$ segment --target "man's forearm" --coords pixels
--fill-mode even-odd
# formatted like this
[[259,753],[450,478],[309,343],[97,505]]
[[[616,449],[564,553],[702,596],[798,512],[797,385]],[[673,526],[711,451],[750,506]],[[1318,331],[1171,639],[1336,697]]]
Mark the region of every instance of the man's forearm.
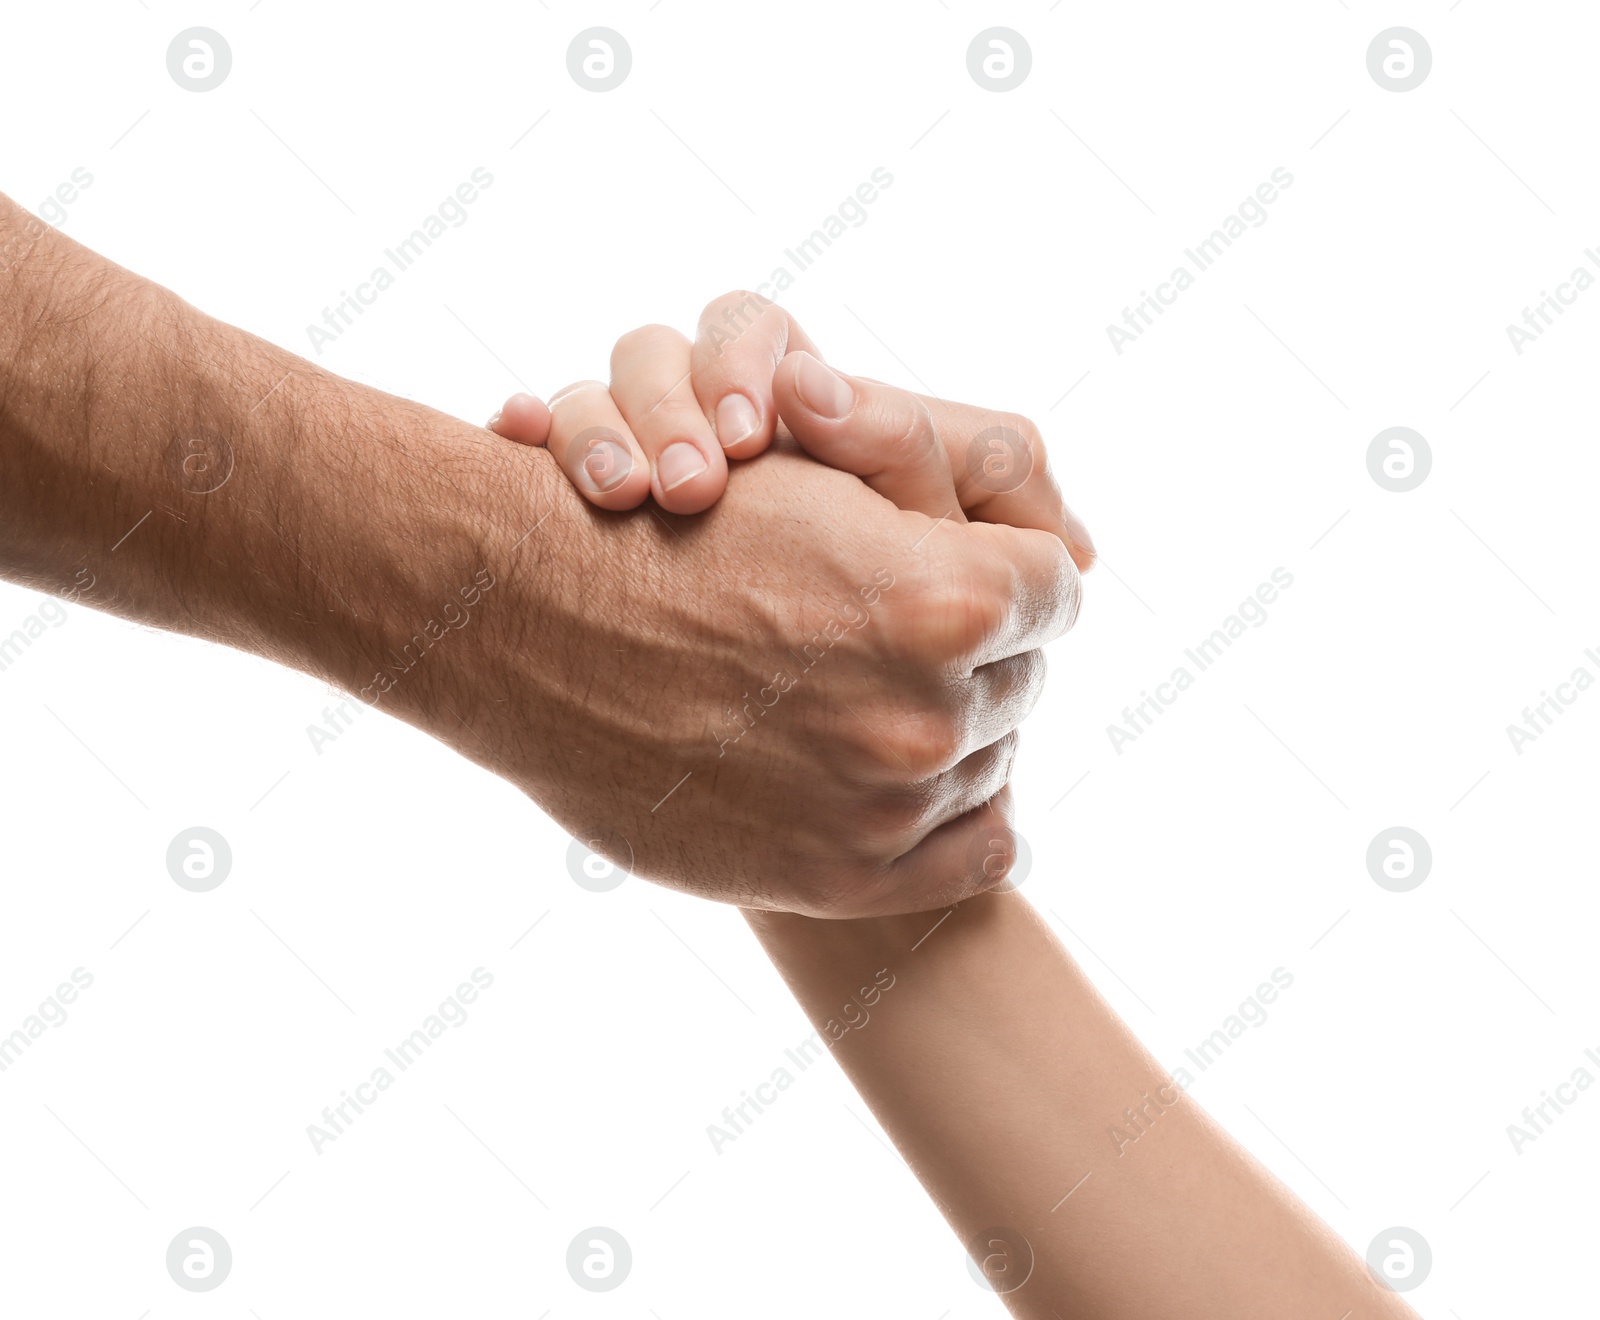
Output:
[[519,461],[528,473],[528,455],[508,454],[477,428],[331,375],[299,358],[204,315],[167,291],[102,259],[0,199],[0,575],[61,592],[93,576],[91,603],[131,618],[232,644],[359,690],[389,648],[403,646],[453,582],[469,585],[485,562],[483,518],[494,502],[478,499],[495,465]]
[[683,532],[652,510],[604,517],[571,494],[549,450],[503,443],[487,431],[343,380],[207,316],[64,238],[0,198],[0,576],[67,592],[115,613],[224,642],[323,677],[440,738],[525,791],[570,832],[640,875],[717,898],[821,913],[914,910],[988,885],[970,859],[971,806],[991,799],[1009,767],[1002,738],[1043,675],[1038,664],[1011,667],[1012,707],[992,706],[970,673],[1003,657],[1025,657],[1071,624],[1078,574],[1054,536],[999,525],[965,526],[898,509],[854,478],[783,450],[741,469],[738,495]]

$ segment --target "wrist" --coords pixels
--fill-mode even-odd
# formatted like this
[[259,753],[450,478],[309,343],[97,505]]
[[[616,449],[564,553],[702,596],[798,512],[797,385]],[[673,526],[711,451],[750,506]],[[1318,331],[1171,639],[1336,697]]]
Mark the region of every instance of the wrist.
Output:
[[[482,429],[413,402],[343,379],[229,327],[208,321],[200,336],[211,345],[202,360],[224,365],[173,391],[200,404],[187,449],[235,464],[235,474],[214,496],[231,556],[267,569],[227,575],[230,582],[254,576],[257,590],[229,605],[248,648],[306,670],[433,732],[437,707],[446,703],[465,714],[475,695],[460,671],[499,639],[476,622],[493,597],[507,564],[533,548],[518,542],[539,515],[527,512],[549,477],[545,455],[506,444]],[[197,457],[200,485],[216,479],[204,457]],[[460,643],[471,622],[471,644]],[[527,612],[527,592],[517,602]]]

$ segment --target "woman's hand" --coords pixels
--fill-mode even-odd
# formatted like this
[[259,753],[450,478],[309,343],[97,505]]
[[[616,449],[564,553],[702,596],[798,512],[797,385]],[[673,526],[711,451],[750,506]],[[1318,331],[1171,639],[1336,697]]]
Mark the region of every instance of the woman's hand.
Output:
[[755,458],[777,440],[792,438],[815,459],[856,475],[897,504],[938,517],[963,513],[972,520],[1049,531],[1065,543],[1080,571],[1093,564],[1095,550],[1084,524],[1067,508],[1047,468],[1045,447],[1037,427],[1026,417],[917,395],[882,383],[833,371],[787,311],[751,292],[732,292],[712,302],[702,314],[696,342],[664,326],[645,327],[623,336],[613,348],[610,385],[582,381],[555,394],[548,409],[529,395],[515,395],[489,424],[498,434],[523,444],[547,445],[570,480],[597,508],[634,509],[649,496],[670,513],[700,513],[719,500],[727,485],[728,461]]

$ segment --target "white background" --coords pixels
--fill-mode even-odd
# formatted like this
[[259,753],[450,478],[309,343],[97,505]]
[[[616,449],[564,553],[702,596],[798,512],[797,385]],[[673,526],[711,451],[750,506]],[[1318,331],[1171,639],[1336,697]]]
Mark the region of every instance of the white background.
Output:
[[[1518,1154],[1505,1128],[1599,1048],[1593,822],[1598,690],[1517,755],[1505,729],[1596,648],[1593,377],[1600,292],[1588,293],[1520,357],[1505,332],[1600,240],[1593,160],[1595,13],[1575,3],[1150,5],[906,3],[339,6],[113,1],[8,7],[0,60],[5,192],[34,209],[80,166],[93,176],[61,227],[215,314],[304,354],[311,324],[480,165],[494,185],[320,362],[477,421],[522,383],[542,394],[603,370],[614,337],[648,320],[690,327],[709,297],[759,280],[881,165],[895,182],[783,299],[835,362],[859,372],[1032,414],[1103,553],[1077,633],[1054,649],[1050,691],[1026,729],[1017,782],[1032,896],[1135,1031],[1173,1068],[1278,966],[1295,983],[1190,1091],[1357,1249],[1398,1224],[1432,1244],[1433,1274],[1410,1298],[1430,1318],[1589,1313],[1600,1092],[1590,1091]],[[331,702],[320,685],[263,662],[75,607],[0,676],[5,861],[0,930],[0,1031],[11,1032],[80,965],[95,983],[0,1079],[7,1162],[0,1197],[0,1310],[39,1316],[494,1316],[995,1315],[955,1241],[832,1063],[813,1069],[720,1155],[704,1129],[811,1030],[734,912],[631,880],[607,895],[580,890],[565,871],[566,838],[514,790],[377,712],[316,754],[305,731]],[[495,977],[466,1020],[319,1155],[305,1128],[480,965]],[[1120,357],[1105,330],[1280,166],[1295,181],[1211,271]],[[1249,633],[1120,755],[1105,731],[1280,565],[1295,581]],[[167,1242],[191,1224],[222,1232],[236,1260],[220,1291],[186,1294],[165,1273]],[[621,1231],[635,1262],[619,1291],[591,1296],[567,1277],[566,1244],[590,1224]],[[188,894],[166,875],[168,841],[198,824],[230,840],[234,869],[214,893]],[[1367,44],[1397,23],[1424,33],[1435,63],[1422,87],[1395,95],[1368,76]],[[1368,842],[1394,824],[1421,831],[1435,859],[1420,889],[1387,893],[1366,872]],[[967,74],[967,43],[995,23],[1025,35],[1034,67],[1017,91],[987,92]],[[1427,436],[1433,471],[1412,493],[1381,490],[1365,467],[1372,436],[1400,424]],[[567,43],[594,24],[625,35],[634,69],[616,91],[586,92],[566,72]],[[167,73],[168,42],[194,24],[225,35],[234,68],[214,92],[186,92]],[[37,610],[37,595],[2,587],[0,635]]]

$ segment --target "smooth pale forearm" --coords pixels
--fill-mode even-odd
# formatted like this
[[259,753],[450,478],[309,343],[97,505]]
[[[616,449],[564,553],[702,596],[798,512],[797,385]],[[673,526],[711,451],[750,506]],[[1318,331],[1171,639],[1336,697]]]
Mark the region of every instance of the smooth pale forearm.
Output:
[[[863,992],[885,968],[894,983],[833,1046],[835,1056],[965,1244],[997,1228],[1022,1234],[1034,1255],[1031,1277],[1005,1300],[1017,1316],[1048,1320],[1055,1315],[1120,1320],[1171,1314],[1202,1320],[1254,1317],[1413,1317],[1399,1297],[1377,1284],[1349,1249],[1179,1090],[1106,1004],[1031,906],[1017,893],[995,893],[969,901],[948,912],[849,922],[822,922],[787,914],[745,913],[752,927],[821,1034],[860,1015]],[[1112,1128],[1143,1133],[1136,1142],[1117,1142]]]
[[[485,542],[510,543],[516,534],[485,523],[500,502],[484,498],[511,466],[531,487],[528,507],[560,479],[541,456],[509,452],[481,429],[338,377],[191,307],[175,295],[79,246],[0,197],[0,575],[139,620],[246,649],[360,691],[391,648],[403,647],[457,585],[467,585],[486,561]],[[426,679],[389,706],[400,714],[421,695]]]

